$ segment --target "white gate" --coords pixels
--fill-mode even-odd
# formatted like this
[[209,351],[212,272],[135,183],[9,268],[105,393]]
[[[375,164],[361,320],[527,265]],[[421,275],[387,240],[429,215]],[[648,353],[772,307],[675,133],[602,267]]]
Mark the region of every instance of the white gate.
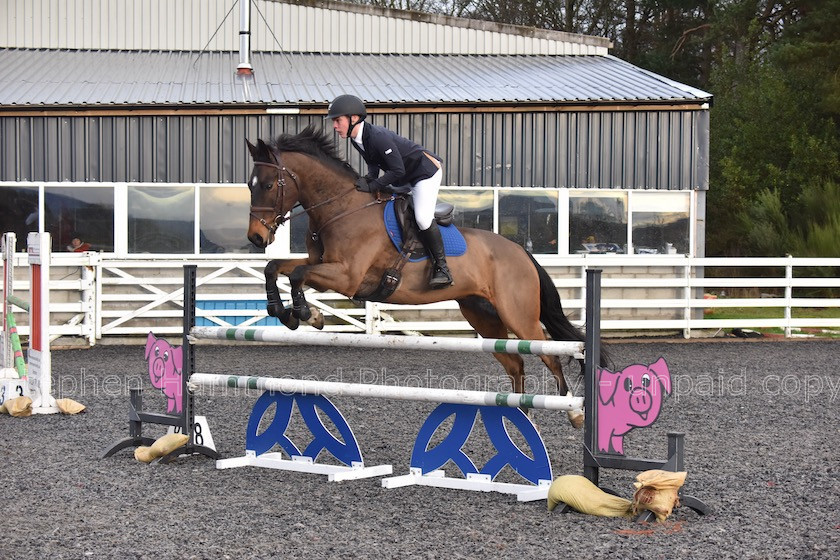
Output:
[[[840,318],[823,310],[840,307],[840,297],[813,296],[808,292],[840,292],[840,259],[792,258],[694,258],[660,255],[580,255],[565,257],[537,257],[555,280],[566,312],[575,323],[584,323],[585,269],[602,268],[602,330],[631,332],[674,331],[687,337],[720,329],[778,327],[788,336],[801,328],[840,329]],[[97,253],[53,254],[50,332],[52,339],[61,336],[83,337],[90,345],[103,338],[144,336],[150,331],[165,335],[180,335],[183,300],[183,264],[198,264],[198,319],[207,326],[266,325],[277,321],[266,315],[263,270],[267,259],[240,255],[230,258],[195,259],[159,258],[114,259]],[[337,293],[306,291],[306,298],[324,314],[328,331],[375,333],[402,332],[441,333],[473,332],[452,301],[420,306],[367,303],[362,306]],[[704,310],[733,307],[774,309],[775,317],[758,319],[712,319],[705,316]],[[16,256],[16,289],[24,298],[28,287],[25,253]],[[282,299],[289,302],[289,282],[279,281]],[[29,335],[25,316],[20,317],[20,334]],[[703,277],[712,266],[718,270],[717,278]]]

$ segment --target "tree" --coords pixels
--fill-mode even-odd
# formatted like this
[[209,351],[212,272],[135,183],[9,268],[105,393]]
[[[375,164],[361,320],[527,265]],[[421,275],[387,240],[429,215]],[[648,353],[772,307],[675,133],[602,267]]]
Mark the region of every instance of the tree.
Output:
[[711,112],[710,177],[707,210],[707,255],[815,254],[814,250],[827,254],[837,236],[840,167],[840,0],[415,0],[359,0],[381,6],[423,10],[513,24],[607,37],[614,43],[613,54],[633,64],[712,93],[715,99]]
[[838,217],[832,213],[838,190],[830,185],[840,182],[840,139],[837,125],[838,73],[840,66],[839,36],[840,0],[831,0],[825,3],[791,2],[764,7],[741,33],[723,49],[712,79],[711,88],[716,96],[712,112],[711,181],[708,205],[708,254],[814,254],[816,240],[832,228]]

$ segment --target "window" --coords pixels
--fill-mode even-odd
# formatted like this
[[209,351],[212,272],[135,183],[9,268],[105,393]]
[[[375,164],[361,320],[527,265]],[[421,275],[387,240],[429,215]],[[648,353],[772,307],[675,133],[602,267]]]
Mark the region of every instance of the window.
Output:
[[200,195],[199,216],[199,249],[201,253],[250,253],[253,246],[247,239],[249,221],[250,193],[248,189],[241,186],[202,186],[199,191]]
[[632,201],[632,241],[635,254],[688,254],[690,241],[690,198],[688,193],[677,192],[671,193],[634,193]]
[[455,208],[453,215],[453,224],[459,227],[480,229],[493,231],[493,200],[494,196],[492,190],[441,190],[438,197],[438,201],[452,204]]
[[625,254],[627,250],[628,196],[626,192],[604,191],[578,191],[569,194],[569,254],[595,253],[600,254]]
[[44,188],[45,230],[52,235],[53,251],[72,251],[80,247],[84,250],[113,252],[114,248],[114,190],[110,187],[48,187]]
[[[247,240],[251,194],[242,184],[182,185],[145,183],[119,184],[48,183],[39,185],[0,184],[0,230],[17,234],[17,251],[25,251],[27,233],[42,228],[53,235],[53,251],[68,251],[75,236],[94,251],[136,254],[231,254],[264,253]],[[693,193],[689,191],[472,187],[442,187],[437,200],[454,205],[453,222],[458,227],[494,231],[538,255],[577,254],[691,254]],[[280,227],[269,255],[278,256],[306,254],[309,219],[297,206],[293,218]]]
[[27,233],[33,231],[39,231],[39,187],[34,187],[3,186],[0,191],[0,232],[14,232],[16,236],[16,251],[26,251]]
[[194,246],[195,208],[195,187],[183,187],[130,186],[127,193],[128,209],[128,250],[132,253],[192,253],[196,250]]
[[558,224],[558,199],[556,191],[515,189],[499,191],[499,217],[498,232],[533,253],[552,254],[557,254]]

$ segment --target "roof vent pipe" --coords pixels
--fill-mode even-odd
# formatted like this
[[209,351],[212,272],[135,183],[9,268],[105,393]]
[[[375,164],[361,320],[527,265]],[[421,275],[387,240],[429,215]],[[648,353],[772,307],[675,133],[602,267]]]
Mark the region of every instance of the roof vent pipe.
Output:
[[250,62],[251,44],[250,46],[251,36],[250,26],[251,14],[250,10],[251,6],[251,0],[239,0],[240,8],[240,29],[239,33],[240,51],[240,61],[236,71],[238,75],[253,75],[253,68]]

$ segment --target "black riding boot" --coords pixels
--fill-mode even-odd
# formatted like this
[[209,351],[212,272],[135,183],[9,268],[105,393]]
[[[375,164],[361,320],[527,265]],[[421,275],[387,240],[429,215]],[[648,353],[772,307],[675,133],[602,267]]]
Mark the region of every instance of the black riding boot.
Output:
[[419,231],[421,240],[434,262],[432,268],[432,272],[429,284],[434,288],[442,288],[455,284],[446,262],[445,253],[441,234],[437,223],[433,221],[431,225],[428,229]]

